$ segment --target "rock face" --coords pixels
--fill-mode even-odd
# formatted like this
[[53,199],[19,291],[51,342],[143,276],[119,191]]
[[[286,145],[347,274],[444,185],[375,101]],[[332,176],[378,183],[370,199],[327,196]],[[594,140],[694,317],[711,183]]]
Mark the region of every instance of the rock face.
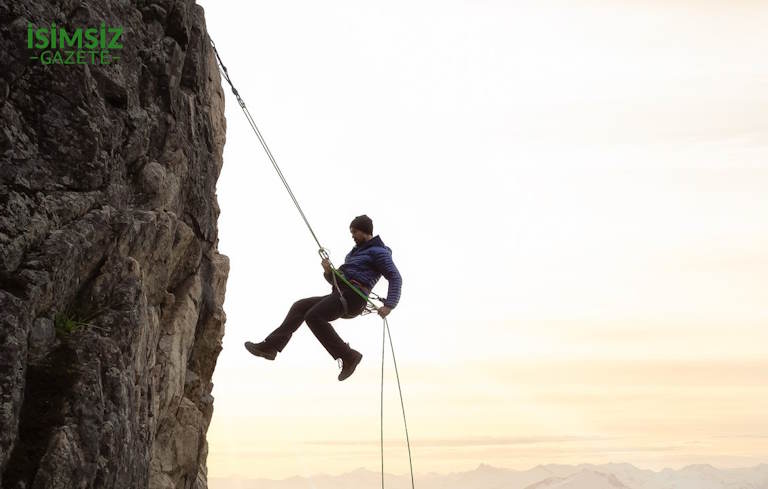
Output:
[[[3,0],[0,4],[0,320],[0,486],[5,489],[82,488],[206,488],[207,431],[213,408],[211,379],[224,331],[223,301],[229,260],[218,253],[216,188],[225,137],[224,98],[201,7],[184,0]],[[98,26],[102,24],[124,27],[121,57],[112,64],[46,65],[31,59],[27,44],[27,25]]]

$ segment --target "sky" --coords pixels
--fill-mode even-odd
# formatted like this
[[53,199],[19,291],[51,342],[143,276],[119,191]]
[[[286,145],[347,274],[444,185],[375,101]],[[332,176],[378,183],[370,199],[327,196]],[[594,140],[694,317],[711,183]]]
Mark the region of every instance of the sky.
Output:
[[[768,101],[768,3],[753,1],[458,1],[216,2],[203,0],[210,35],[318,237],[337,267],[353,245],[348,223],[359,214],[368,214],[403,276],[402,298],[389,320],[403,391],[416,473],[469,470],[482,463],[522,470],[539,464],[625,462],[656,470],[696,463],[738,468],[768,462]],[[208,476],[272,478],[379,468],[379,403],[382,321],[376,314],[333,323],[339,334],[365,357],[352,377],[339,383],[337,364],[303,325],[273,363],[250,355],[242,343],[261,340],[280,324],[294,300],[328,293],[315,243],[227,87],[227,139],[217,192],[221,209],[219,249],[231,262],[225,305],[226,331],[213,380],[214,412],[209,431]],[[386,471],[406,474],[408,461],[395,376],[388,350],[385,365],[384,424]],[[374,290],[384,297],[388,287],[383,277]]]

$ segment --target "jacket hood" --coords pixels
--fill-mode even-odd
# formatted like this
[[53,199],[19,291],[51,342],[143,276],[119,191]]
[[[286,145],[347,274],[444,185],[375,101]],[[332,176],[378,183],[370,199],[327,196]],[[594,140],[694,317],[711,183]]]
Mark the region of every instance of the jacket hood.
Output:
[[389,247],[384,244],[379,235],[376,235],[371,239],[364,243],[360,245],[355,246],[352,251],[356,252],[369,247],[382,247],[387,249],[391,251]]

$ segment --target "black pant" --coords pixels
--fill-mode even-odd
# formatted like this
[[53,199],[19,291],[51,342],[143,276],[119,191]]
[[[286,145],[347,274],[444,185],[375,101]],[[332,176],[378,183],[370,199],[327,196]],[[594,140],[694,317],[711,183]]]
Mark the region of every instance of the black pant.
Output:
[[[310,329],[333,358],[346,357],[351,347],[341,339],[329,322],[339,318],[345,313],[337,289],[333,285],[331,294],[300,299],[292,305],[282,324],[265,338],[264,342],[281,352],[289,341],[292,335],[305,320]],[[362,313],[365,308],[366,301],[345,284],[340,278],[336,277],[343,294],[347,301],[348,312],[356,316]]]

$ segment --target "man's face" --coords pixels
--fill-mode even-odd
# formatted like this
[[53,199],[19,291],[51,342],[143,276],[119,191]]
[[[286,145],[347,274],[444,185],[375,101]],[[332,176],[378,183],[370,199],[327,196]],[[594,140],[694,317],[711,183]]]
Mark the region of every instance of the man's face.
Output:
[[357,245],[359,245],[365,242],[368,235],[365,233],[355,228],[351,227],[350,228],[350,232],[352,235],[353,239]]

